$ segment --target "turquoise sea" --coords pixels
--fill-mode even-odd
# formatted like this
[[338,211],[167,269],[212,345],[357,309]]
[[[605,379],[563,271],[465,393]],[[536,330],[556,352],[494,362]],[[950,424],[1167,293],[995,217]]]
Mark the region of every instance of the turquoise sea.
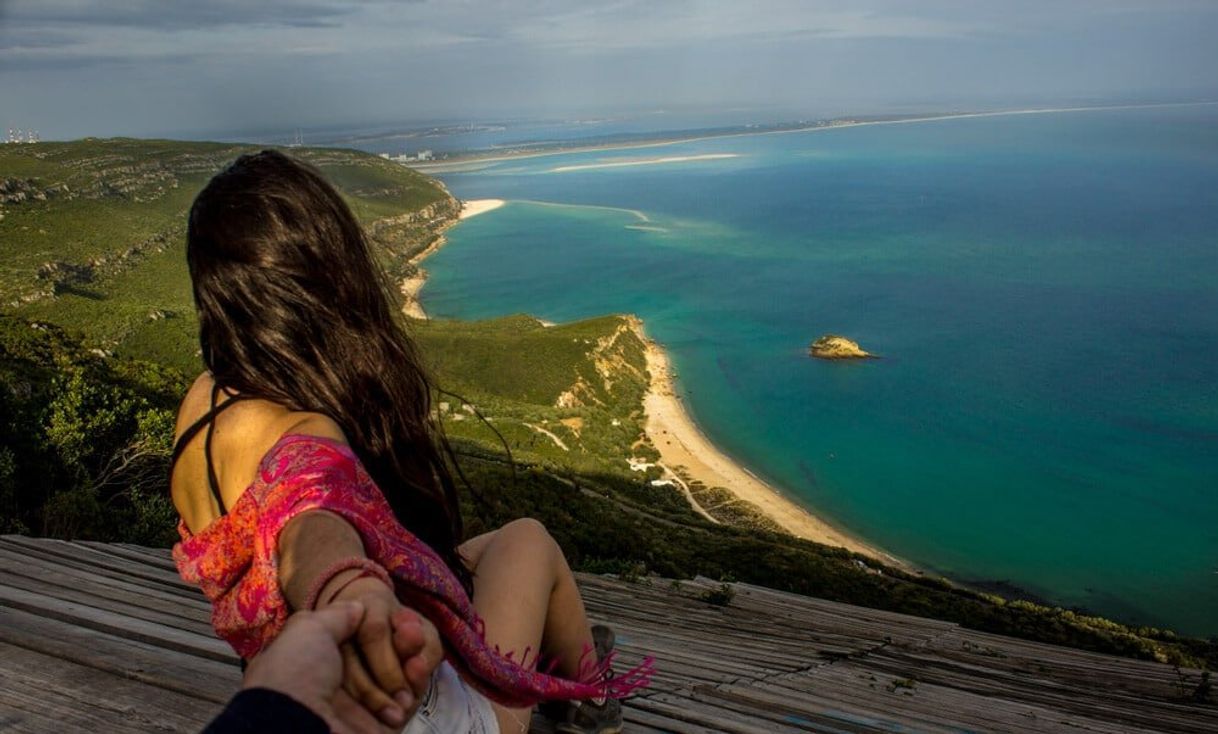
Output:
[[[447,246],[429,260],[423,304],[432,316],[478,318],[523,311],[559,322],[610,312],[635,312],[674,358],[686,404],[708,435],[733,456],[827,518],[902,558],[962,581],[1010,583],[1058,605],[1083,607],[1124,621],[1170,626],[1188,634],[1218,635],[1218,106],[1195,106],[986,117],[714,139],[673,145],[510,160],[442,178],[460,199],[503,198],[511,203],[452,229]],[[825,333],[846,334],[885,359],[860,363],[825,363],[806,356],[808,342]],[[730,154],[736,156],[631,166],[582,167],[647,158]]]

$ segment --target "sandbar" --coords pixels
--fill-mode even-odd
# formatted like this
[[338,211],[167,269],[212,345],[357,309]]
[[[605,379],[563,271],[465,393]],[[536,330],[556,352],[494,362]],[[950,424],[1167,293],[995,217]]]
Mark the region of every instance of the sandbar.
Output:
[[586,170],[652,165],[727,159],[739,157],[739,154],[731,153],[722,153],[720,154],[706,154],[682,156],[671,156],[642,159],[635,159],[585,164],[568,165],[551,168],[549,172],[556,173]]
[[459,217],[461,221],[496,209],[504,205],[507,201],[500,199],[478,199],[476,200],[464,201]]

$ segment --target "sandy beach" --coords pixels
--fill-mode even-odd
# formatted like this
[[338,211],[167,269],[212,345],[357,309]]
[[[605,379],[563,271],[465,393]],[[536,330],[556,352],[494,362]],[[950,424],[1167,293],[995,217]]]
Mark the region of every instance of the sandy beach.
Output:
[[463,202],[463,206],[459,217],[461,221],[496,209],[504,205],[507,201],[500,199],[477,199]]
[[[441,248],[446,242],[446,237],[440,236],[434,243],[410,259],[410,264],[416,266],[415,274],[402,280],[400,284],[400,290],[405,299],[403,311],[409,317],[424,320],[428,318],[419,300],[419,294],[427,280],[428,274],[421,266],[422,261]],[[476,200],[463,201],[458,220],[464,220],[497,209],[507,202],[501,199],[480,199]]]
[[650,388],[644,400],[646,419],[645,431],[659,452],[664,465],[710,487],[721,486],[758,507],[768,516],[793,535],[827,545],[837,546],[866,555],[887,564],[911,570],[908,564],[818,518],[724,454],[698,428],[675,392],[670,360],[662,347],[647,338],[646,360],[650,377]]

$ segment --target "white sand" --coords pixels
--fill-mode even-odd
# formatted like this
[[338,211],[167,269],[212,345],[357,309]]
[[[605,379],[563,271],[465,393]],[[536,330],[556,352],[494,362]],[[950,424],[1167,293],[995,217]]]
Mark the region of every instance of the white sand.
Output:
[[474,200],[464,201],[460,215],[460,219],[463,220],[494,210],[504,205],[507,201],[500,199],[480,199]]
[[402,280],[399,287],[405,299],[402,311],[409,317],[425,321],[428,317],[419,300],[419,294],[427,279],[426,271],[420,268],[411,276]]
[[675,393],[669,358],[661,347],[648,339],[646,356],[651,385],[644,401],[646,420],[645,431],[660,454],[663,463],[670,468],[680,467],[688,478],[699,481],[709,487],[724,487],[740,498],[754,504],[787,531],[798,537],[864,554],[888,564],[908,569],[906,563],[825,522],[788,498],[724,454],[706,438],[694,422]]

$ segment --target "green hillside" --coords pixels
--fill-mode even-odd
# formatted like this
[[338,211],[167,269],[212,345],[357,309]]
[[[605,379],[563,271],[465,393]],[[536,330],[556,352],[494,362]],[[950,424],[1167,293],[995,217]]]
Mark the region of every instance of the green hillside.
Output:
[[[0,299],[0,531],[165,545],[173,542],[175,513],[168,501],[165,472],[176,404],[199,368],[193,312],[184,260],[183,224],[190,200],[208,176],[249,146],[160,141],[92,140],[71,143],[0,147],[1,246]],[[1218,662],[1218,645],[980,593],[944,581],[879,566],[872,560],[772,531],[764,520],[744,508],[717,525],[698,515],[676,489],[651,484],[655,474],[632,471],[627,458],[651,460],[657,456],[643,434],[642,398],[648,383],[642,338],[635,318],[614,315],[549,328],[527,315],[477,322],[403,320],[437,378],[436,417],[456,448],[469,489],[463,501],[471,535],[524,515],[544,521],[578,569],[617,573],[645,584],[648,573],[741,580],[841,601],[956,621],[973,628],[1121,654],[1182,662]],[[438,183],[380,158],[350,151],[295,149],[334,179],[359,214],[387,271],[402,276],[409,256],[433,241],[456,218],[457,204]],[[707,594],[707,603],[731,603],[730,594]]]
[[[148,358],[189,371],[198,367],[196,326],[184,257],[185,216],[196,194],[214,173],[241,154],[258,151],[258,146],[131,139],[88,139],[74,142],[0,146],[0,240],[3,256],[0,272],[0,304],[7,312],[80,330],[90,347],[118,355]],[[431,242],[456,210],[456,203],[436,181],[379,157],[355,151],[301,148],[290,152],[316,165],[336,184],[376,242],[384,265],[399,276],[408,256]]]

